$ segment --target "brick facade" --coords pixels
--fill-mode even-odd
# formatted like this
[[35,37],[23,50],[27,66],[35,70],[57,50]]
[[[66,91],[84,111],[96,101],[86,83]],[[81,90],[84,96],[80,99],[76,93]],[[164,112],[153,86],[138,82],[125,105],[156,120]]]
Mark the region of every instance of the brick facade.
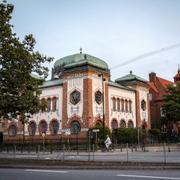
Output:
[[139,91],[136,90],[135,97],[136,95],[136,124],[139,128],[141,126],[141,122],[140,113],[140,104]]
[[67,125],[68,116],[67,111],[67,95],[68,87],[67,89],[68,85],[67,87],[67,82],[64,82],[63,85],[63,97],[62,102],[63,100],[62,107],[63,105],[62,110],[62,129],[66,127]]
[[82,118],[85,123],[85,126],[88,127],[92,127],[93,125],[93,106],[92,102],[93,104],[92,96],[93,92],[92,94],[92,79],[91,79],[88,78],[83,80],[83,111]]

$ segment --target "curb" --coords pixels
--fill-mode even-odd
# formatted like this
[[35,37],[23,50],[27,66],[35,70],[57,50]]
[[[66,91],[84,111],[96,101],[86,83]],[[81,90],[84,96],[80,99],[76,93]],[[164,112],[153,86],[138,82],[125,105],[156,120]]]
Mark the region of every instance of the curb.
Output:
[[151,162],[126,162],[120,161],[122,162],[108,161],[75,161],[47,160],[27,159],[9,159],[1,158],[0,161],[0,168],[19,168],[24,169],[28,168],[33,169],[120,169],[118,170],[125,169],[180,169],[180,163],[167,163],[165,163],[167,164],[155,162],[157,163]]

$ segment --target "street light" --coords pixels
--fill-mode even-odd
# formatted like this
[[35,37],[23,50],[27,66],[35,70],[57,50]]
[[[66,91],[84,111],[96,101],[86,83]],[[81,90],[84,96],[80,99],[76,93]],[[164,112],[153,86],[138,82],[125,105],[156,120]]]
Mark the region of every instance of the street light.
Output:
[[105,108],[104,103],[104,81],[105,81],[103,73],[99,74],[98,76],[102,78],[102,119],[103,123],[102,121],[103,129],[103,143],[105,140],[105,117],[104,113],[105,115],[104,110],[104,106]]

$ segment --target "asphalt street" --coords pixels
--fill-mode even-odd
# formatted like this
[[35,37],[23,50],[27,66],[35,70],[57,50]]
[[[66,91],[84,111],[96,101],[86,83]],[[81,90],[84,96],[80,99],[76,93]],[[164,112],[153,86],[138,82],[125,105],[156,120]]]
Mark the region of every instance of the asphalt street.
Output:
[[83,179],[88,180],[101,180],[99,179],[108,180],[148,180],[146,179],[152,180],[156,179],[163,180],[180,180],[180,171],[178,170],[59,170],[37,169],[0,169],[0,180],[47,180],[51,179],[52,180],[79,180]]

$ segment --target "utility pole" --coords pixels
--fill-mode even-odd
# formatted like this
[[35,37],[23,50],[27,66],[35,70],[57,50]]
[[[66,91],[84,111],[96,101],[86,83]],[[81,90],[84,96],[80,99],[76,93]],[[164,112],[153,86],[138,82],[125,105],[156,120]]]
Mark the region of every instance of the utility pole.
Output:
[[105,140],[105,113],[104,106],[105,108],[104,94],[104,76],[102,72],[100,75],[99,73],[99,77],[101,77],[102,83],[102,119],[103,133],[103,143]]

